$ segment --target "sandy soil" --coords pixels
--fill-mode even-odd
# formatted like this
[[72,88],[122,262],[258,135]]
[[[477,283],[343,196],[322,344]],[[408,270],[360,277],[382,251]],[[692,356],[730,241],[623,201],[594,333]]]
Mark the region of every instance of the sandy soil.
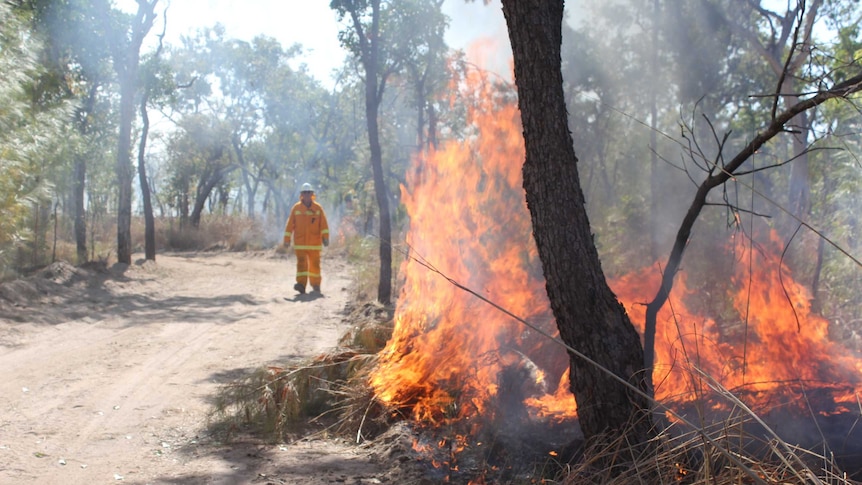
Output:
[[207,423],[218,387],[263,365],[280,365],[320,354],[335,345],[345,326],[343,319],[350,296],[349,269],[343,259],[323,255],[324,297],[297,297],[293,287],[293,259],[271,253],[213,253],[158,255],[157,262],[99,270],[56,264],[27,279],[0,286],[0,368],[5,373],[0,383],[0,483],[79,484],[133,483],[149,484],[332,483],[379,483],[388,481],[368,450],[341,441],[318,439],[274,446],[251,439],[222,444],[207,434]]

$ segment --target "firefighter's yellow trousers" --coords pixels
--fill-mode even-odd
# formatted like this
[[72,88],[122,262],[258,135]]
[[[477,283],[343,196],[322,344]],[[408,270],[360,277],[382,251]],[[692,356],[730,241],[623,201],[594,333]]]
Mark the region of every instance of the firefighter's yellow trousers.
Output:
[[296,249],[295,252],[297,259],[296,281],[304,287],[309,283],[314,287],[320,287],[322,278],[320,266],[321,250],[316,250]]

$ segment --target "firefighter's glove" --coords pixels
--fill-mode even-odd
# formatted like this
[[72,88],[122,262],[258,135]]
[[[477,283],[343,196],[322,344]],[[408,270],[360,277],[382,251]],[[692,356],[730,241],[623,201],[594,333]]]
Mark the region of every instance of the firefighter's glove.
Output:
[[323,239],[323,245],[326,247],[330,246],[329,245],[329,239],[327,238],[325,239]]

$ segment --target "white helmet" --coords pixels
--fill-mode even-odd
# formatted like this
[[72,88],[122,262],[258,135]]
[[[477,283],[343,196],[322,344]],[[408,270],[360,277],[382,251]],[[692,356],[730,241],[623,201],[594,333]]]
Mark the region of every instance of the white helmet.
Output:
[[301,187],[301,192],[314,192],[314,190],[310,183],[304,183]]

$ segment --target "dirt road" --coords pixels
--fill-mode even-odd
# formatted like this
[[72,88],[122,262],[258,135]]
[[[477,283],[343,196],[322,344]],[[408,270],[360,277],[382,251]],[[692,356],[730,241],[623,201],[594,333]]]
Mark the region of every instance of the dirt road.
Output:
[[324,258],[323,297],[297,297],[293,289],[293,261],[270,253],[218,253],[159,255],[156,262],[102,271],[86,271],[56,264],[36,277],[0,287],[0,403],[0,483],[79,484],[135,483],[148,484],[333,483],[381,483],[374,477],[377,470],[362,449],[327,439],[280,445],[266,445],[258,442],[220,443],[207,434],[207,422],[218,387],[263,365],[283,364],[319,354],[335,345],[343,330],[342,318],[350,296],[347,265],[336,257]]

